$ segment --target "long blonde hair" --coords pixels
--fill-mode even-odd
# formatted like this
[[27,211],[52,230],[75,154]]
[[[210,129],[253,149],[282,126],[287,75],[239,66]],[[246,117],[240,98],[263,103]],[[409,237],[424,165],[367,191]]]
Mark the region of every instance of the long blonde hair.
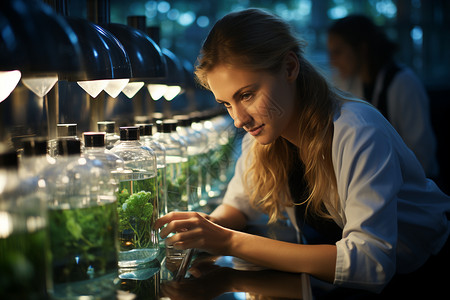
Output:
[[[298,118],[299,116],[298,141],[299,149],[298,154],[305,167],[305,178],[308,186],[306,205],[313,213],[322,217],[329,217],[329,209],[338,210],[338,200],[336,182],[331,155],[333,132],[333,116],[338,104],[338,95],[331,89],[326,80],[303,56],[304,42],[297,38],[288,24],[276,16],[258,9],[249,9],[228,14],[215,24],[204,43],[199,56],[195,72],[198,82],[208,90],[207,75],[218,64],[227,64],[250,70],[275,72],[279,70],[283,60],[290,51],[294,52],[299,60],[300,70],[297,79],[297,97],[299,105]],[[251,203],[269,215],[271,223],[281,216],[284,208],[293,205],[288,184],[289,172],[297,154],[292,151],[284,138],[278,137],[272,144],[264,145],[253,143],[251,152],[254,156],[248,169],[245,174],[245,181],[250,192]],[[328,210],[323,210],[325,203]]]

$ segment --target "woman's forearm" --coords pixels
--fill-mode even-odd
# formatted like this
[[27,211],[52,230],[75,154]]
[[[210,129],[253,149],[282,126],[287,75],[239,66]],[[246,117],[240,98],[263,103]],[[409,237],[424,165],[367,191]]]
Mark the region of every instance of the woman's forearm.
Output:
[[236,231],[232,231],[230,242],[227,254],[241,258],[255,264],[282,271],[301,273],[308,273],[322,280],[330,282],[334,282],[337,251],[335,245],[306,245],[289,243],[275,240],[259,236],[252,235]]

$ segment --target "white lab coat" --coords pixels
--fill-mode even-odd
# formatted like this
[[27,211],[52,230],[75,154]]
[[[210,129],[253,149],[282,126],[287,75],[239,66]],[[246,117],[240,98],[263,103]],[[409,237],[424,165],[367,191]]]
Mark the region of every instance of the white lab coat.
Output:
[[[343,230],[342,239],[336,243],[337,249],[337,258],[334,284],[338,286],[357,288],[378,292],[382,290],[396,272],[405,273],[413,271],[423,264],[431,254],[435,254],[440,250],[447,239],[450,231],[450,224],[444,213],[450,211],[450,198],[440,191],[433,181],[426,178],[423,169],[413,153],[406,145],[386,119],[368,103],[351,101],[343,104],[341,111],[335,114],[332,156],[341,208],[332,218]],[[247,156],[253,139],[248,135],[244,138],[242,154],[237,163],[235,174],[228,186],[223,202],[240,210],[250,219],[257,219],[260,213],[250,206],[247,192],[243,184],[243,173],[252,156]],[[287,208],[286,211],[297,230],[294,208]]]
[[[387,93],[387,112],[389,121],[402,138],[406,144],[414,153],[423,167],[428,177],[436,177],[439,172],[439,168],[436,155],[437,141],[432,126],[430,116],[430,105],[428,96],[421,81],[409,67],[402,66],[401,70],[396,74],[388,88]],[[354,95],[359,98],[363,98],[363,92],[362,83],[356,78],[344,80],[335,75],[334,81],[337,87]],[[373,95],[371,102],[376,108],[379,104],[379,97],[382,90],[387,68],[387,66],[379,72],[376,79]]]

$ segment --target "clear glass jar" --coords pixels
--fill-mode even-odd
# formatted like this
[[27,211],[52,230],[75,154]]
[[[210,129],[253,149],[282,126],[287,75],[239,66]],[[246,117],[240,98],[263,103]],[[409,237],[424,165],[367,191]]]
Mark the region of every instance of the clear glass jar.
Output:
[[179,140],[178,140],[171,134],[173,130],[173,123],[165,121],[161,122],[157,122],[157,132],[154,136],[157,142],[163,145],[166,150],[166,174],[167,196],[167,200],[166,205],[163,210],[163,215],[173,211],[188,211],[188,186],[187,182],[188,178],[188,164],[187,148],[185,144]]
[[140,131],[141,142],[145,145],[150,148],[154,151],[156,155],[157,165],[157,185],[159,205],[159,216],[163,216],[163,208],[166,207],[167,197],[166,172],[166,150],[163,144],[159,143],[153,136],[153,124],[135,124],[139,127]]
[[97,123],[98,131],[101,132],[105,132],[105,146],[108,150],[112,148],[116,142],[120,140],[120,137],[116,134],[115,129],[115,122],[113,121],[100,121],[98,122]]
[[111,174],[101,161],[81,156],[81,144],[79,140],[71,139],[58,139],[58,157],[54,166],[48,169],[44,173],[49,198],[47,203],[48,207],[54,290],[51,297],[58,299],[77,298],[81,297],[96,298],[112,297],[116,291],[114,281],[117,276],[118,254],[118,236],[117,199],[117,182],[112,178]]
[[115,154],[119,156],[124,162],[125,166],[124,172],[118,173],[119,185],[118,203],[120,251],[119,256],[119,267],[134,267],[139,265],[156,259],[159,251],[158,238],[157,232],[154,228],[154,223],[158,216],[157,177],[157,164],[155,152],[140,142],[139,127],[120,127],[120,139],[111,150]]
[[206,146],[204,142],[204,138],[199,132],[194,130],[191,126],[193,120],[188,115],[178,115],[173,117],[177,122],[176,130],[181,139],[186,143],[187,147],[188,158],[189,190],[189,199],[188,210],[192,211],[195,210],[200,210],[201,205],[200,203],[202,192],[202,167],[204,167],[204,158],[202,155]]
[[23,149],[22,149],[19,161],[19,172],[21,176],[37,176],[41,175],[42,171],[50,165],[55,164],[55,158],[51,157],[48,153],[48,143],[47,138],[41,137],[33,137],[22,140],[23,144]]
[[0,155],[0,277],[0,299],[48,299],[48,290],[52,290],[52,281],[48,240],[48,225],[45,193],[40,190],[39,185],[45,185],[35,177],[21,178],[18,173],[17,154],[13,151],[8,151]]
[[106,134],[103,132],[84,132],[83,135],[84,143],[83,156],[92,160],[96,159],[102,162],[110,171],[115,173],[123,171],[125,167],[122,159],[117,155],[112,152],[106,148],[105,144],[106,140]]
[[48,141],[49,147],[48,145],[49,151],[49,153],[51,157],[57,157],[58,155],[58,140],[62,138],[79,140],[78,136],[77,135],[77,124],[73,123],[65,124],[61,123],[63,124],[57,124],[57,138]]

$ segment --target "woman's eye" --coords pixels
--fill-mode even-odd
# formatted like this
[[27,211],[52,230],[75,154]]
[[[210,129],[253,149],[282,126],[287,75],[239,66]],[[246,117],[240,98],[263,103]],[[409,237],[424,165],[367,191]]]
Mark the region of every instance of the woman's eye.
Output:
[[252,97],[252,93],[248,93],[250,92],[241,94],[241,100],[244,101],[248,100]]

